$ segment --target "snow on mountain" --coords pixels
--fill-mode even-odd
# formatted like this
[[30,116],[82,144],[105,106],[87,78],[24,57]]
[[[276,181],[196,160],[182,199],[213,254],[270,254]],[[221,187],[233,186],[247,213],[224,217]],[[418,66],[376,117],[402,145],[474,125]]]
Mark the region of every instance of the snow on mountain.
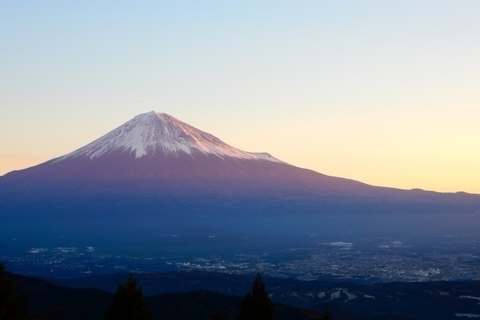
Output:
[[256,152],[250,152],[250,154],[255,156],[256,158],[261,159],[262,159],[274,162],[283,163],[285,163],[284,162],[274,157],[268,153],[264,152],[254,153]]
[[212,135],[195,128],[167,114],[153,111],[147,113],[141,114],[98,139],[79,149],[57,159],[55,162],[74,158],[78,156],[86,156],[93,159],[112,152],[117,151],[135,154],[136,159],[146,156],[152,156],[157,153],[178,155],[182,153],[187,154],[193,157],[196,152],[200,152],[206,155],[214,155],[222,159],[226,157],[257,160],[266,160],[274,162],[282,162],[267,153],[251,153],[240,150],[229,145]]

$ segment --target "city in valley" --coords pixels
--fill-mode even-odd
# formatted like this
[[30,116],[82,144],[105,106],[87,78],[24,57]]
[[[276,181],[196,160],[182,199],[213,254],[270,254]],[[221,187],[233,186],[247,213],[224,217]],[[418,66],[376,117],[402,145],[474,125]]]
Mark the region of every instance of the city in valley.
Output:
[[[193,251],[149,250],[136,250],[136,247],[124,248],[123,252],[116,250],[111,252],[96,246],[75,246],[31,247],[24,250],[9,250],[9,246],[0,247],[0,259],[6,262],[10,270],[22,274],[48,278],[77,278],[86,276],[119,272],[152,273],[174,271],[205,271],[235,274],[250,274],[258,271],[269,276],[302,280],[346,280],[361,283],[390,282],[407,282],[469,280],[480,280],[480,250],[475,241],[440,246],[411,244],[398,240],[388,242],[371,240],[352,242],[346,241],[318,242],[312,241],[307,245],[271,249],[263,251],[259,249],[242,252],[216,252],[207,250],[203,253]],[[211,235],[209,241],[216,241]],[[17,241],[12,239],[10,244]],[[170,235],[172,239],[177,235]]]

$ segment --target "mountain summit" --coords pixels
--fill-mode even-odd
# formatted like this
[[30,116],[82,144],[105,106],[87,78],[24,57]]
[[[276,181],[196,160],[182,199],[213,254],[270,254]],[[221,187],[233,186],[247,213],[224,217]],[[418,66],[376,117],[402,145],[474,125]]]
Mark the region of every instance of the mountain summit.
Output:
[[139,115],[100,138],[85,146],[56,160],[56,162],[74,158],[80,156],[84,156],[94,159],[113,152],[132,154],[137,159],[145,156],[150,157],[161,154],[165,156],[169,155],[182,156],[186,154],[192,157],[199,154],[216,156],[220,158],[233,158],[279,161],[267,154],[258,154],[246,152],[233,147],[225,143],[216,137],[193,127],[167,114],[151,111],[151,112]]

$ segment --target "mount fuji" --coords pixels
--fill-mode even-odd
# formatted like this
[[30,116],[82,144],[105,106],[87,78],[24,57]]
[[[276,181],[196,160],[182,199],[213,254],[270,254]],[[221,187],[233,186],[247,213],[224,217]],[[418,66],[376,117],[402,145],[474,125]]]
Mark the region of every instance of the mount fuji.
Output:
[[371,186],[357,181],[329,176],[314,171],[293,166],[265,153],[246,152],[229,145],[212,135],[191,126],[167,114],[153,111],[139,115],[96,140],[68,154],[27,169],[11,172],[0,178],[0,187],[21,196],[27,194],[51,196],[70,192],[76,195],[101,193],[144,194],[163,196],[172,195],[183,197],[219,196],[275,199],[280,200],[293,199],[326,203],[417,203],[476,205],[480,202],[480,196],[461,193],[446,194],[416,190],[404,190]]

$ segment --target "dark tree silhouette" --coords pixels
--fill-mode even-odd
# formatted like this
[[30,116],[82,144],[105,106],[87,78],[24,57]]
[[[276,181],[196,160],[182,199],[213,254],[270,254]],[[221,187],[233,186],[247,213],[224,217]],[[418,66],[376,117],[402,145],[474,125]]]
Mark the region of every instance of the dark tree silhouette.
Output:
[[220,314],[217,313],[213,314],[210,318],[210,320],[223,320],[222,316]]
[[325,304],[323,315],[322,313],[321,320],[333,320],[333,318],[331,316],[329,307],[326,305]]
[[274,311],[269,297],[266,291],[265,284],[259,272],[257,274],[252,285],[251,292],[247,293],[242,301],[241,309],[237,320],[274,320]]
[[151,314],[147,307],[145,300],[143,296],[142,288],[138,286],[137,281],[131,273],[128,279],[124,284],[119,285],[112,304],[107,311],[106,320],[149,320],[153,319]]
[[15,293],[14,287],[12,281],[7,276],[4,265],[0,263],[0,319],[5,320],[17,320],[30,319],[28,312],[27,300],[25,295]]

